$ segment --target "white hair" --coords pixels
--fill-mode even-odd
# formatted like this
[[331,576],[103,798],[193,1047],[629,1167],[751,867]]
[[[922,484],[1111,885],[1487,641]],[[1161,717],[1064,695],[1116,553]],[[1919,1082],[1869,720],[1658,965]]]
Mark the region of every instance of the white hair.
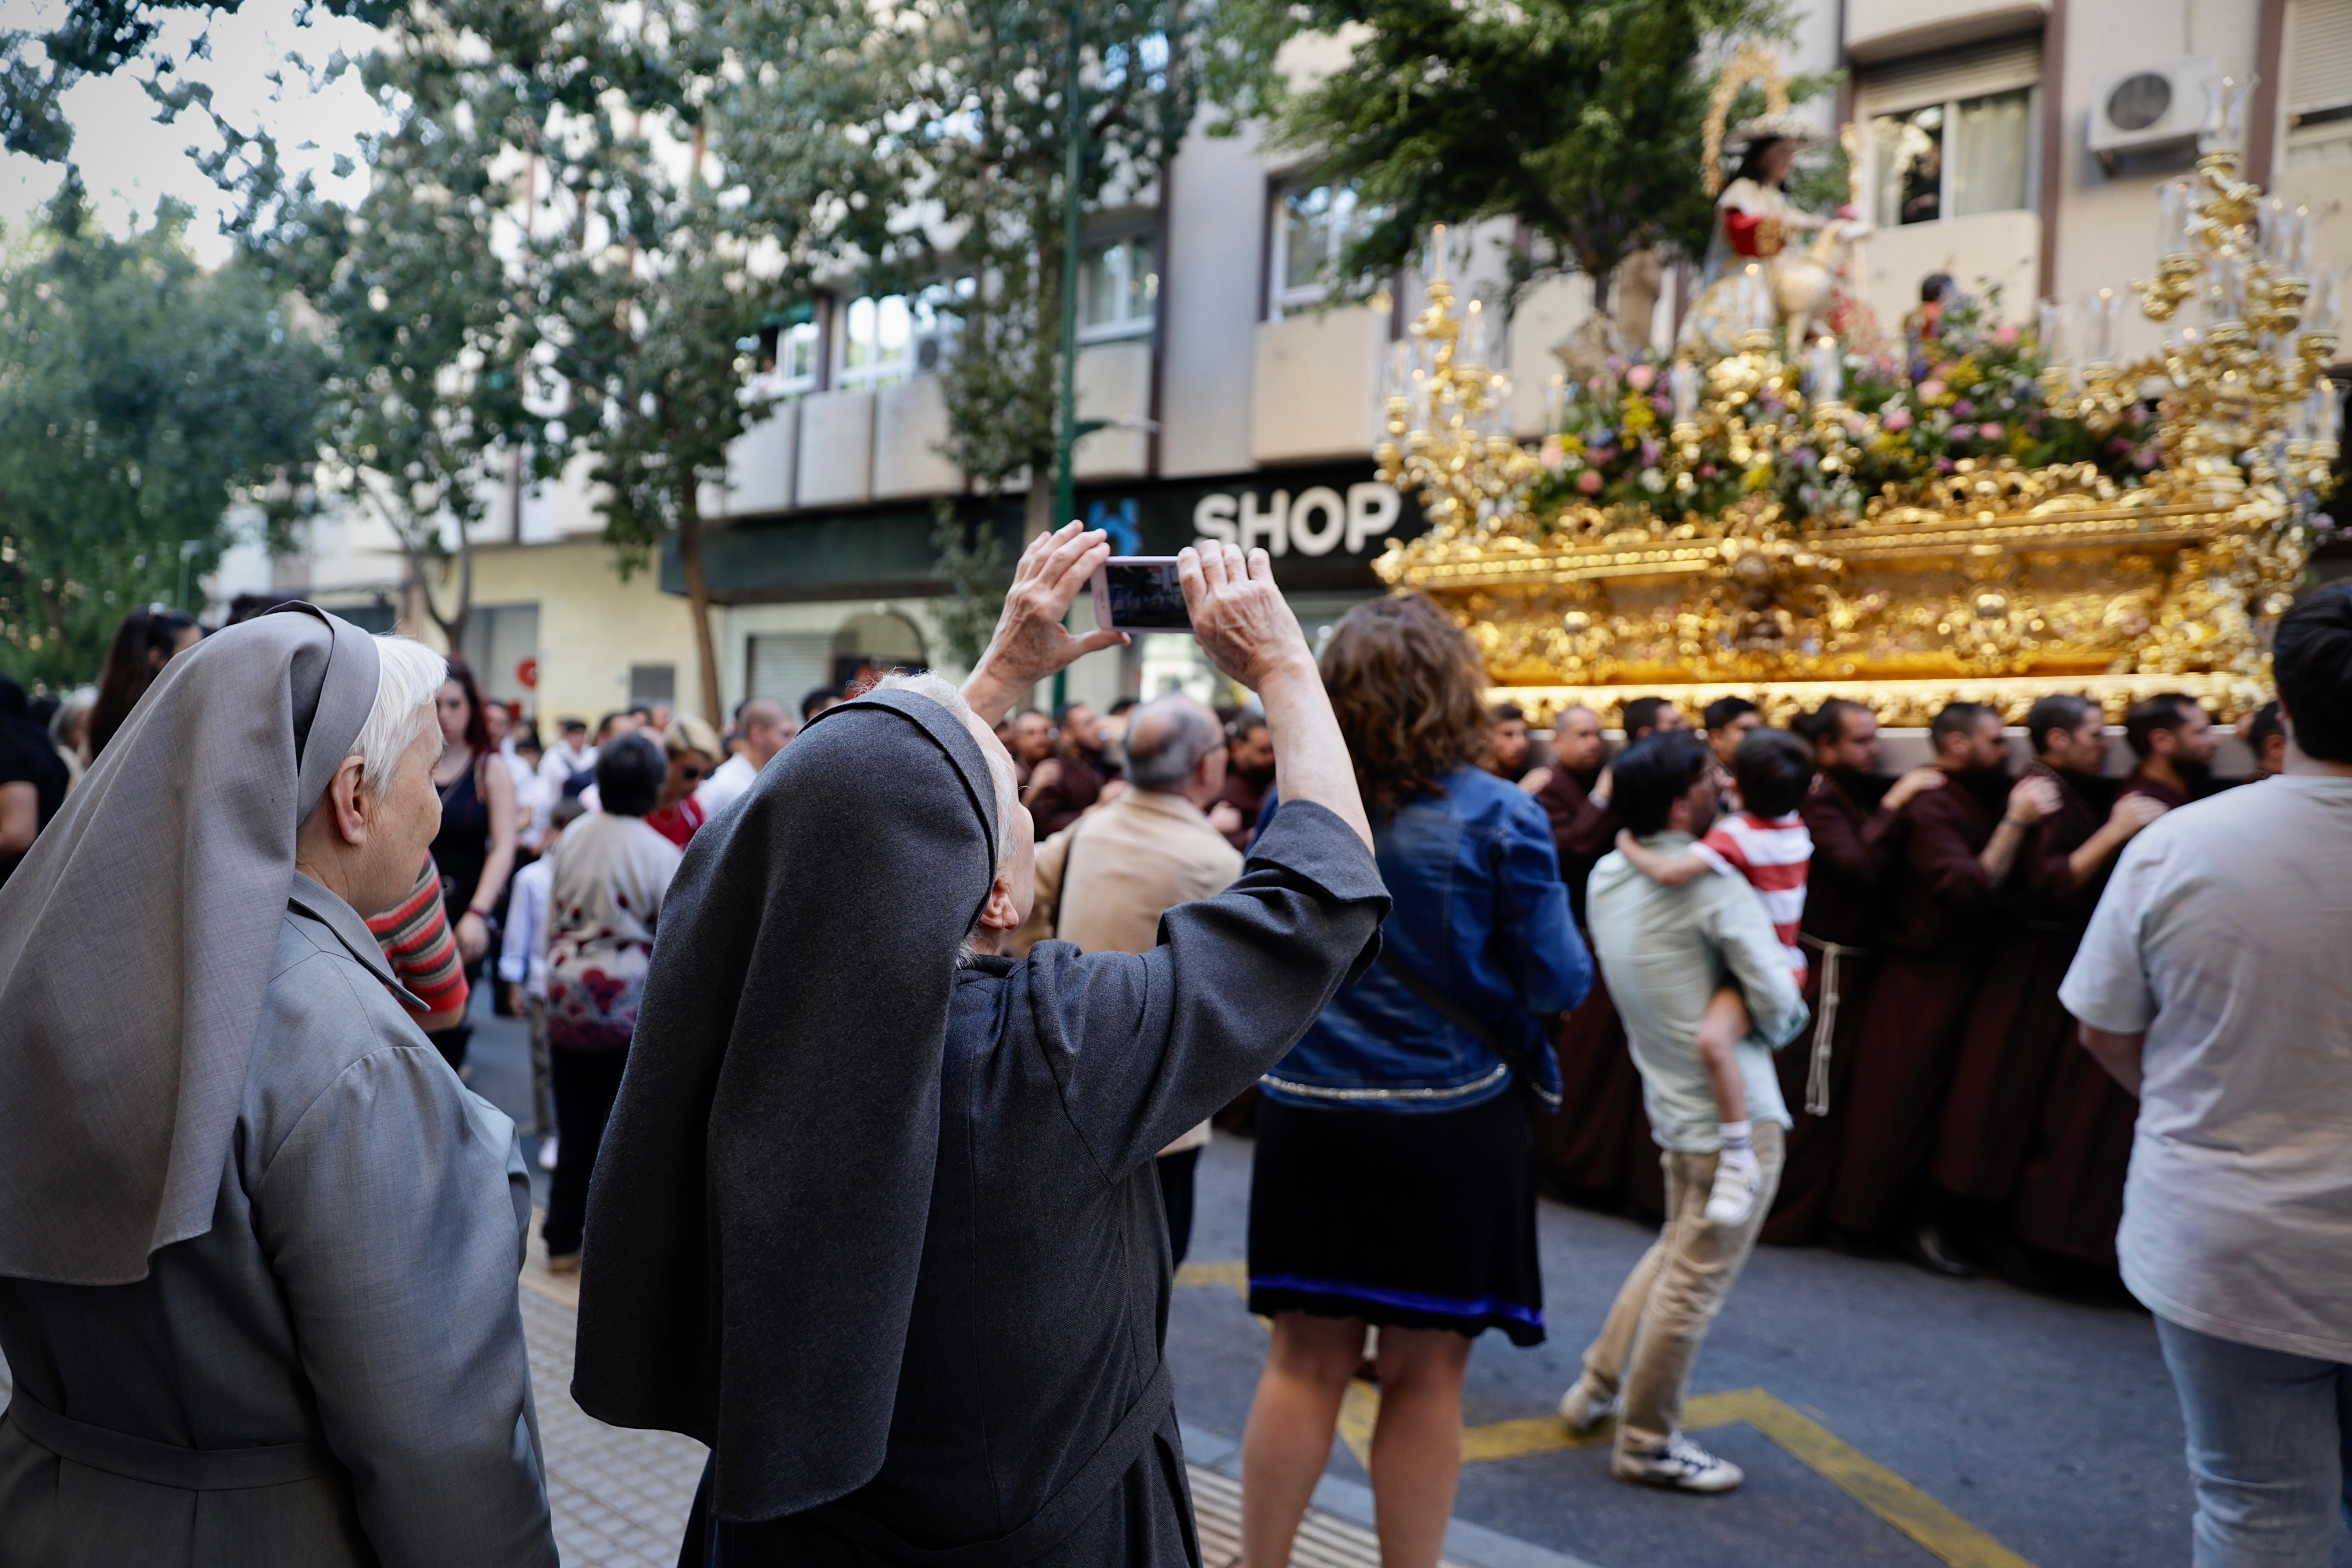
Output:
[[[1001,746],[981,747],[994,787],[999,847],[997,865],[1000,870],[1009,862],[1013,852],[1013,814],[1020,810],[1018,782],[1009,756]],[[936,701],[962,722],[972,725],[978,718],[955,686],[936,673],[895,671],[880,679],[874,689],[903,689]]]
[[449,674],[446,658],[416,641],[402,636],[378,635],[373,638],[379,658],[379,679],[374,705],[346,756],[362,758],[363,787],[380,799],[401,757],[436,720],[436,705],[439,689]]

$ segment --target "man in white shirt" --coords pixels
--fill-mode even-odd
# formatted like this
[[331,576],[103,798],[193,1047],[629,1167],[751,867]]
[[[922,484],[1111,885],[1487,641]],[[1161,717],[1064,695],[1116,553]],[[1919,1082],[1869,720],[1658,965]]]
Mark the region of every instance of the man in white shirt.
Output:
[[2143,831],[2124,853],[2059,994],[2096,1059],[2140,1101],[2117,1248],[2125,1284],[2152,1312],[2183,1410],[2195,1495],[2195,1568],[2327,1567],[2347,1549],[2341,1511],[2352,1490],[2352,975],[2345,946],[2352,927],[2352,584],[2337,583],[2307,596],[2281,621],[2273,662],[2289,739],[2281,775],[2177,809]]
[[708,821],[747,791],[761,768],[797,734],[798,727],[779,703],[764,698],[752,698],[740,706],[735,716],[736,727],[742,747],[722,763],[698,787],[695,795]]
[[560,722],[561,741],[545,752],[540,766],[540,777],[550,806],[556,800],[578,795],[577,789],[566,793],[566,784],[575,776],[583,776],[583,783],[592,779],[598,748],[589,741],[589,727],[583,720],[569,716]]

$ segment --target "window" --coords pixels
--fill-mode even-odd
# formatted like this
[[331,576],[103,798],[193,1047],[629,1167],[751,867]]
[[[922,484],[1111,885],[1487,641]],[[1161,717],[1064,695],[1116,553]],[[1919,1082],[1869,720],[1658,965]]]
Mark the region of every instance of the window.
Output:
[[2352,159],[2352,0],[2294,0],[2289,13],[2285,72],[2287,131],[2284,161],[2285,168],[2294,169]]
[[1327,183],[1292,187],[1282,192],[1276,205],[1269,316],[1278,319],[1286,311],[1314,305],[1326,298],[1336,263],[1345,246],[1369,223],[1372,213],[1360,205],[1353,183]]
[[806,693],[830,683],[832,636],[824,632],[757,633],[747,640],[747,693],[751,697],[773,699],[795,713]]
[[473,605],[467,615],[461,652],[486,696],[494,700],[528,704],[532,700],[532,687],[525,677],[534,682],[539,646],[539,604]]
[[977,287],[971,278],[927,287],[914,295],[866,296],[852,300],[844,313],[842,366],[835,383],[840,387],[873,389],[900,383],[915,373],[935,371],[954,338],[954,319],[942,317],[941,308],[952,300],[970,298]]
[[1088,341],[1143,335],[1152,330],[1159,282],[1152,235],[1146,234],[1133,234],[1088,243],[1085,248],[1080,287],[1080,337]]
[[1927,105],[1906,113],[1876,115],[1871,121],[1877,225],[1888,227],[2032,206],[2036,120],[2033,89],[2020,89]]
[[747,340],[740,347],[756,348],[756,368],[748,390],[760,397],[788,396],[817,390],[820,339],[813,308],[803,304],[763,327],[755,340]]
[[629,700],[632,706],[664,704],[674,704],[676,697],[676,665],[672,664],[636,664],[629,666]]

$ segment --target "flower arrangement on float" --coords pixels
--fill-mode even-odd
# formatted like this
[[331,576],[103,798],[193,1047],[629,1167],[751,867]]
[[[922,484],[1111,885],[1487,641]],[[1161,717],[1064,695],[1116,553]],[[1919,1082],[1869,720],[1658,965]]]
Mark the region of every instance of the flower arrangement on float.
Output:
[[2137,401],[2114,411],[2065,412],[2053,407],[2043,387],[2050,363],[2036,333],[1997,322],[1998,291],[1953,303],[1929,330],[1875,350],[1821,338],[1793,373],[1761,373],[1749,390],[1714,388],[1699,366],[1641,354],[1610,356],[1580,377],[1554,379],[1552,434],[1541,443],[1526,509],[1553,526],[1617,528],[1639,512],[1664,521],[1693,521],[1762,502],[1791,519],[1829,526],[1863,520],[1876,503],[1915,504],[1942,477],[1994,465],[2032,469],[2086,465],[2121,490],[2137,487],[2163,464],[2155,403]]

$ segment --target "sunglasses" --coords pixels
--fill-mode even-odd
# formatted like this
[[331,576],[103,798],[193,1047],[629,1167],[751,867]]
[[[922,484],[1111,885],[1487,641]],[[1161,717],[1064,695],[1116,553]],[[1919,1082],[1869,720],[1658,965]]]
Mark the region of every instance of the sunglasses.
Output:
[[698,765],[687,764],[680,767],[680,775],[683,779],[689,781],[699,780],[704,775],[705,769]]

